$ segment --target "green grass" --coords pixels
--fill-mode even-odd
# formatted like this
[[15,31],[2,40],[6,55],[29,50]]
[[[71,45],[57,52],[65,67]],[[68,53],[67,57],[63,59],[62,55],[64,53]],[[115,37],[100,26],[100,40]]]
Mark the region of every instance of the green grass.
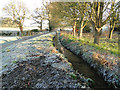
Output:
[[76,80],[77,78],[77,76],[73,73],[69,73],[69,74],[72,78]]
[[[71,34],[68,35],[64,37],[67,37],[68,38],[67,43],[79,41],[80,45],[80,46],[85,44],[93,47],[100,51],[105,52],[103,51],[107,51],[111,53],[111,54],[115,54],[120,55],[120,52],[118,52],[118,48],[119,50],[118,45],[118,38],[108,39],[104,38],[106,37],[102,37],[101,36],[99,45],[93,43],[94,39],[92,36],[91,38],[86,36],[87,37],[83,37],[80,39],[76,38],[78,37],[73,37],[73,35],[69,35]],[[62,38],[64,35],[62,33]]]
[[3,65],[3,68],[5,68],[9,65]]
[[87,81],[88,84],[91,88],[93,86],[94,82],[91,78],[88,78]]
[[8,49],[7,48],[7,52],[10,52],[12,50]]
[[49,45],[53,47],[53,42],[49,42]]
[[16,61],[12,61],[13,64],[16,64],[18,62]]

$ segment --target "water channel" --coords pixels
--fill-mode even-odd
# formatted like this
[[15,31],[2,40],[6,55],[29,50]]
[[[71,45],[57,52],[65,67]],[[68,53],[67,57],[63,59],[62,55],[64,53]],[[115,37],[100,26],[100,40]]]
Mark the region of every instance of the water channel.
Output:
[[79,73],[84,75],[86,77],[91,78],[94,82],[92,89],[97,90],[103,90],[101,89],[108,90],[113,90],[113,88],[108,85],[101,76],[98,75],[96,71],[91,68],[83,59],[77,56],[70,51],[63,47],[59,42],[59,40],[57,34],[54,38],[53,43],[54,41],[54,45],[56,48],[58,50],[65,55],[65,56],[68,60],[68,61],[72,63],[73,67],[73,69],[78,71]]

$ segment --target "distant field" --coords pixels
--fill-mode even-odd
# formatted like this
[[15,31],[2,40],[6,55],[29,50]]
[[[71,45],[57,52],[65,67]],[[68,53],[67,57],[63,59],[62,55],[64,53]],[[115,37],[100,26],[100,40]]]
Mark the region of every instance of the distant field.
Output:
[[17,40],[21,37],[17,36],[11,37],[6,36],[2,37],[4,36],[0,36],[0,44],[6,43],[12,41]]
[[[0,27],[0,31],[20,31],[20,29],[18,28],[4,27]],[[29,30],[36,29],[40,29],[37,27],[24,27],[23,30]]]
[[[17,40],[21,37],[17,36],[0,36],[0,44],[6,43],[12,41]],[[0,27],[0,31],[20,31],[19,28],[15,28],[5,27]],[[24,31],[28,30],[37,29],[39,27],[24,27],[23,29]]]

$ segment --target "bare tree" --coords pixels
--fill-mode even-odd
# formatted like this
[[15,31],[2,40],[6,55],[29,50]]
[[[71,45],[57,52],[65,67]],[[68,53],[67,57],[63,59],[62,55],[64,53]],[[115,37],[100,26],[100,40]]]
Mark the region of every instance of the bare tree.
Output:
[[33,20],[38,24],[40,25],[38,26],[42,32],[42,24],[43,20],[45,20],[46,19],[45,14],[42,8],[43,7],[39,8],[36,8],[33,14],[32,15]]
[[109,22],[110,20],[110,28],[109,39],[112,39],[112,36],[115,26],[118,26],[119,21],[119,17],[120,11],[119,12],[120,5],[120,1],[116,3],[115,2],[113,8],[115,9],[113,9]]
[[[87,12],[89,12],[89,17],[91,22],[95,28],[94,41],[95,44],[99,44],[99,39],[101,35],[102,28],[107,22],[110,18],[110,16],[114,8],[113,9],[114,5],[114,1],[110,2],[98,2],[100,1],[97,2],[89,3],[89,9],[91,9]],[[106,17],[105,15],[106,12]]]
[[0,23],[2,27],[17,27],[18,26],[16,22],[14,22],[11,18],[7,17],[3,18],[4,17],[0,18]]
[[39,24],[40,29],[42,32],[42,24],[43,20],[48,20],[49,22],[49,30],[50,28],[50,13],[49,8],[50,2],[45,1],[43,0],[42,5],[40,8],[36,8],[33,14],[32,15],[33,20],[38,24]]
[[80,6],[78,8],[79,12],[80,26],[79,33],[78,34],[80,39],[82,36],[83,30],[86,25],[87,25],[88,21],[88,16],[87,12],[88,8],[87,7],[88,3],[86,2],[78,2],[78,6]]
[[21,33],[21,37],[23,33],[23,27],[24,21],[26,17],[27,12],[29,12],[27,8],[26,8],[24,3],[20,2],[14,3],[16,2],[11,2],[3,8],[3,12],[4,11],[10,16],[11,16],[14,21],[17,22],[17,23],[19,26]]

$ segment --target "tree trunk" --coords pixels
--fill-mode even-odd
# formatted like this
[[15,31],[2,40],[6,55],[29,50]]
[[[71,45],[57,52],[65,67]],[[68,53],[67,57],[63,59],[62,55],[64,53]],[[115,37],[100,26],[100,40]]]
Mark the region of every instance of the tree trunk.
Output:
[[82,22],[80,22],[80,27],[79,32],[80,33],[78,34],[80,39],[82,36],[83,30],[86,25],[86,23],[84,23],[84,18],[82,18]]
[[75,36],[75,24],[73,27],[73,36]]
[[110,30],[109,37],[109,39],[112,39],[113,31],[115,29],[111,29],[113,30]]
[[83,29],[81,26],[80,30],[80,34],[79,38],[81,38],[82,37]]
[[19,26],[21,34],[21,38],[23,35],[23,26],[20,24]]
[[94,38],[94,44],[99,44],[99,39],[101,34],[100,30],[99,33],[96,29],[95,31]]
[[49,20],[48,19],[49,23],[49,31],[53,30],[52,29],[51,25],[51,21]]
[[113,31],[114,31],[115,23],[112,25],[110,25],[110,28],[109,39],[112,39]]
[[40,26],[40,31],[42,31],[42,21],[41,19]]
[[76,21],[74,22],[73,31],[73,36],[75,36],[76,26]]

